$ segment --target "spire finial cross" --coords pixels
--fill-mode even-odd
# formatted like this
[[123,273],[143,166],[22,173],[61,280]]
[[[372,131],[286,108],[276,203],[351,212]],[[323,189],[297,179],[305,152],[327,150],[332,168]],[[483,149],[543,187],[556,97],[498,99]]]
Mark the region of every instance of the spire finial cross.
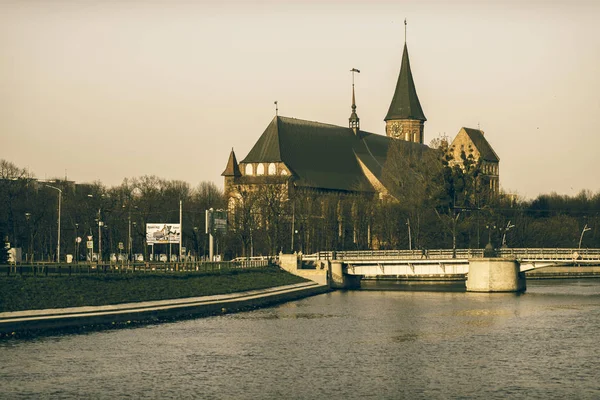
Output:
[[404,21],[405,29],[405,43],[406,45],[407,37],[407,20],[405,17]]

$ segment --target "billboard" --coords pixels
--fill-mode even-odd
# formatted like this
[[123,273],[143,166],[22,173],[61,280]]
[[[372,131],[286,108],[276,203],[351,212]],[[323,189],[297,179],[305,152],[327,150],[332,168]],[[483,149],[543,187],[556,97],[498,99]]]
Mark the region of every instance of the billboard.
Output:
[[147,223],[146,226],[146,240],[148,245],[155,244],[181,243],[181,225],[178,223]]
[[223,210],[215,210],[211,209],[206,211],[206,233],[215,234],[226,234],[227,230],[228,212]]

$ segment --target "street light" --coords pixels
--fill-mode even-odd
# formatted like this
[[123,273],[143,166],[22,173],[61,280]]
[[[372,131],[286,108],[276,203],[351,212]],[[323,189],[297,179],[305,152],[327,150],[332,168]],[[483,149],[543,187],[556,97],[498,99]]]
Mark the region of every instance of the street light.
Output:
[[[98,216],[97,220],[98,224],[98,264],[100,264],[102,260],[102,234],[101,230],[103,223],[101,220],[101,208],[98,208]],[[86,195],[90,198],[91,198],[95,197],[91,194]]]
[[486,229],[488,229],[488,242],[484,250],[484,257],[494,257],[496,254],[493,246],[491,242],[491,231],[497,227],[491,223],[490,223],[486,225]]
[[57,253],[57,262],[60,262],[60,244],[61,214],[61,208],[62,190],[59,188],[49,185],[45,185],[46,187],[54,189],[58,191],[59,192],[58,203],[58,222]]
[[29,242],[28,251],[29,255],[27,256],[26,257],[26,261],[30,262],[31,264],[32,260],[32,249],[33,243],[32,245],[33,240],[33,236],[31,233],[31,228],[30,223],[31,213],[27,212],[26,211],[25,216],[27,223],[27,227],[29,235]]
[[193,227],[194,235],[194,239],[196,243],[196,260],[199,261],[200,261],[199,250],[199,243],[198,234],[199,228],[196,226]]
[[75,249],[76,263],[77,265],[79,261],[79,256],[80,250],[79,245],[81,241],[81,239],[78,235],[78,230],[79,224],[77,223],[75,223],[76,231],[76,236],[75,241],[76,245]]
[[585,232],[586,232],[592,229],[587,227],[589,226],[586,223],[583,229],[581,234],[578,248],[581,249],[582,240]]
[[503,237],[502,239],[502,243],[501,247],[506,247],[506,235],[509,230],[516,226],[511,224],[511,221],[509,221],[504,229]]

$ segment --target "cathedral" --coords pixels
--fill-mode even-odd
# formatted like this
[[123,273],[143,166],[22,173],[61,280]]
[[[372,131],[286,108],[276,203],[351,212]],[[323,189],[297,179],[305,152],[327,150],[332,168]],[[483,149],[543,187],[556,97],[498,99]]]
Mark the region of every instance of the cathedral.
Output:
[[[351,113],[347,127],[275,115],[245,158],[238,162],[232,148],[224,173],[225,193],[229,201],[230,207],[234,207],[235,201],[240,195],[240,189],[254,190],[265,185],[276,185],[284,189],[288,197],[298,190],[316,191],[320,193],[371,194],[380,198],[389,197],[395,198],[385,177],[384,170],[390,150],[394,146],[414,152],[425,152],[430,149],[424,143],[424,127],[427,120],[418,97],[410,65],[408,50],[405,42],[399,75],[391,102],[385,118],[385,136],[361,130],[355,102],[354,83],[352,87],[352,98]],[[467,153],[476,161],[480,160],[491,191],[497,194],[499,189],[499,159],[480,129],[462,128],[448,148],[452,158],[451,164],[461,164],[461,153]]]

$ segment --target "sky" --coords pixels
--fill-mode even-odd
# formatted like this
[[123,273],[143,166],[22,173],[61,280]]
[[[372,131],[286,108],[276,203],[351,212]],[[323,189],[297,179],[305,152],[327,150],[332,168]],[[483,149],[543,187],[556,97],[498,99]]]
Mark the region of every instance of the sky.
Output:
[[324,0],[318,1],[66,0],[0,0],[0,157],[30,171],[39,179],[66,178],[80,183],[98,181],[110,186],[119,185],[124,179],[150,175],[189,182],[193,187],[206,180],[223,187],[222,174],[232,147],[239,161],[244,158],[275,115],[274,101],[278,101],[279,115],[346,126],[350,115],[352,67],[362,71],[355,76],[357,109],[363,130],[384,135],[385,117],[396,85],[404,42],[404,19],[407,19],[407,43],[417,92],[426,117],[425,143],[443,135],[453,138],[462,127],[481,128],[500,158],[500,183],[503,190],[530,199],[547,192],[574,195],[585,189],[600,192],[599,155],[600,143],[600,1],[392,1]]

